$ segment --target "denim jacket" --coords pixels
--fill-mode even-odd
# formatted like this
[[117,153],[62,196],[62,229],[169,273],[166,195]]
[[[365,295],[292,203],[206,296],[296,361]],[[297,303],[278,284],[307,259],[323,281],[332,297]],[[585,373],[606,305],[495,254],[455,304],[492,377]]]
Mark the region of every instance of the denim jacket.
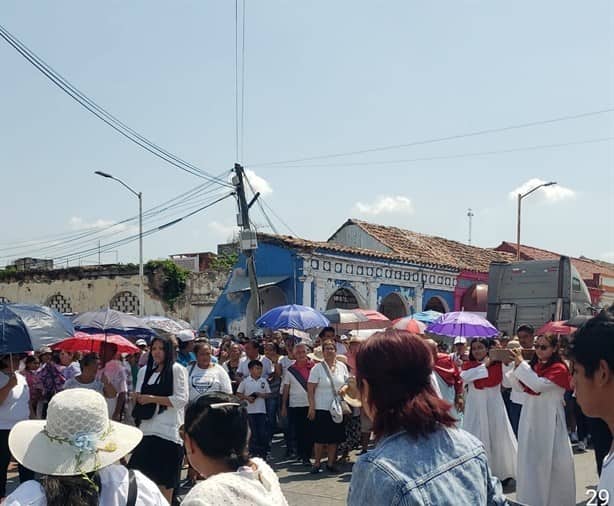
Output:
[[348,500],[349,506],[414,505],[469,505],[473,506],[508,505],[499,480],[492,476],[482,443],[464,430],[441,428],[428,436],[415,439],[403,431],[387,437],[380,441],[374,449],[359,457],[353,468]]

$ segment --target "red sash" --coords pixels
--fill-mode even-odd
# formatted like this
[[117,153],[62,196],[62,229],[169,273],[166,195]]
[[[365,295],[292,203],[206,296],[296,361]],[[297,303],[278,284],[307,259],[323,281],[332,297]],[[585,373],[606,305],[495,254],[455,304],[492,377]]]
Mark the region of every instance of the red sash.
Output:
[[[571,376],[567,367],[564,363],[556,362],[547,366],[539,361],[533,367],[533,369],[539,377],[546,378],[560,387],[566,390],[571,390]],[[530,395],[540,395],[540,392],[535,392],[521,382],[524,388],[524,391]]]
[[[501,362],[494,362],[487,367],[488,377],[486,378],[474,381],[474,385],[476,389],[481,389],[495,387],[502,382],[503,375]],[[475,361],[467,361],[463,363],[462,370],[468,370],[483,365],[479,362]]]

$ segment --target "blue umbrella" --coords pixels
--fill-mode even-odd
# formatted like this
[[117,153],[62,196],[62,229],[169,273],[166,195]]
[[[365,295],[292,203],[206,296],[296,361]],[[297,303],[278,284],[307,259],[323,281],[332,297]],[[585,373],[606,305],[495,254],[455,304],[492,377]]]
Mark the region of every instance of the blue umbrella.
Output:
[[325,327],[330,325],[330,321],[319,312],[308,306],[296,305],[286,305],[277,307],[270,310],[263,315],[256,321],[256,325],[260,327],[273,329],[273,330],[285,328],[288,329],[307,330],[320,327]]
[[416,313],[410,316],[412,319],[428,324],[432,323],[442,316],[442,313],[432,310],[427,310],[425,311]]
[[39,349],[43,346],[49,346],[74,334],[74,328],[70,320],[55,310],[46,306],[19,304],[0,304],[0,354],[21,353]]
[[85,312],[78,315],[73,319],[73,326],[78,330],[90,334],[98,334],[102,333],[115,334],[125,337],[135,339],[141,338],[149,340],[156,335],[155,331],[146,324],[141,318],[118,311],[109,309],[104,310]]

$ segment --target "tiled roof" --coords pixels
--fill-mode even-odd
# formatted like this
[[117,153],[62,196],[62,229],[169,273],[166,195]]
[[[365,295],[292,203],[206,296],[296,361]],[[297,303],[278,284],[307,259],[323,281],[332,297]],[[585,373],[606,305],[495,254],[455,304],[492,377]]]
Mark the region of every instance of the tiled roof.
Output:
[[[268,234],[259,234],[259,241],[273,243],[280,243],[295,248],[309,250],[321,250],[365,256],[373,258],[386,259],[434,267],[481,272],[488,272],[490,261],[508,261],[512,259],[511,255],[483,248],[469,246],[442,238],[427,236],[397,229],[400,233],[414,234],[420,238],[404,248],[388,246],[394,251],[390,253],[368,249],[352,247],[332,242],[312,241],[289,236],[284,236]],[[354,224],[365,223],[351,220]]]
[[495,261],[504,262],[513,260],[512,256],[505,253],[470,245],[440,237],[423,234],[395,227],[373,224],[359,220],[350,219],[343,225],[356,225],[375,239],[399,255],[419,259],[423,262],[430,263],[438,263],[453,266],[458,269],[482,272],[488,272],[490,263]]
[[[595,274],[601,274],[608,277],[614,277],[614,264],[598,260],[594,260],[584,257],[570,257],[573,264],[578,271],[581,277],[585,280],[592,280]],[[526,260],[539,260],[558,259],[561,255],[555,252],[533,247],[521,245],[520,249],[521,253],[521,259]],[[517,250],[515,243],[504,241],[494,250],[511,253],[515,255]]]

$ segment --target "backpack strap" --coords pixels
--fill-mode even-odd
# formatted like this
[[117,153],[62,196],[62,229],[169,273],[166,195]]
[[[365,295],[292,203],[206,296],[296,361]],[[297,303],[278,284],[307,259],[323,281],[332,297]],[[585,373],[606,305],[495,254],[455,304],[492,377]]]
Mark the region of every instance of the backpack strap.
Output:
[[135,473],[134,473],[133,469],[129,469],[128,472],[129,479],[128,494],[127,499],[126,506],[136,506],[136,502],[138,493],[138,485],[136,479]]
[[196,362],[193,362],[190,367],[189,374],[188,372],[188,377],[190,377],[191,376],[196,365]]

